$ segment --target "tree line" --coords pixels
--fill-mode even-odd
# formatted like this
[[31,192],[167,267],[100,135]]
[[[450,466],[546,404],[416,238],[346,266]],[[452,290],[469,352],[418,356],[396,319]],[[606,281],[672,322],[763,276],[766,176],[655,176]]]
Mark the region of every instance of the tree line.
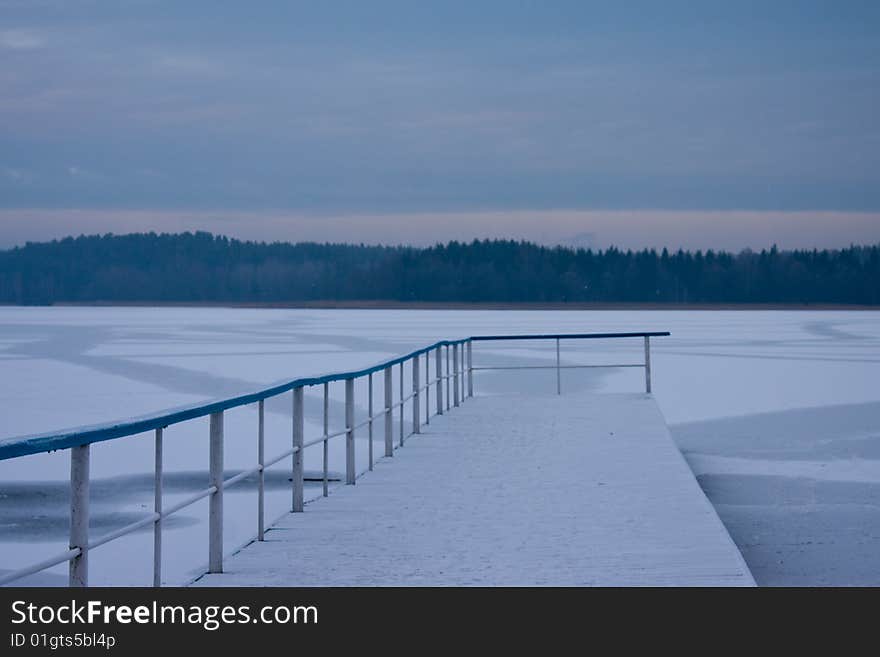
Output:
[[594,250],[543,246],[524,241],[496,240],[454,241],[425,248],[339,244],[250,242],[201,233],[80,236],[0,250],[0,303],[27,305],[66,302],[214,302],[251,303],[332,301],[463,302],[546,302],[713,303],[880,304],[880,245],[857,246],[836,250],[746,250],[735,254],[721,251]]

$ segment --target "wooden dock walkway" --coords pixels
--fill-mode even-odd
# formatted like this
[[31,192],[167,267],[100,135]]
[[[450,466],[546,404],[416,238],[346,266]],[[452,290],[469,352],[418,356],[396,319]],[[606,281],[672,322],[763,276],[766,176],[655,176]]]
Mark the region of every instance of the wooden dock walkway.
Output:
[[435,417],[390,457],[377,461],[374,471],[363,474],[354,485],[341,485],[328,496],[306,504],[303,513],[289,514],[267,533],[265,541],[251,543],[224,562],[224,573],[203,575],[195,586],[367,586],[500,585],[627,586],[632,585],[747,586],[755,583],[743,559],[673,442],[655,400],[648,394],[567,394],[563,396],[478,395],[451,413]]

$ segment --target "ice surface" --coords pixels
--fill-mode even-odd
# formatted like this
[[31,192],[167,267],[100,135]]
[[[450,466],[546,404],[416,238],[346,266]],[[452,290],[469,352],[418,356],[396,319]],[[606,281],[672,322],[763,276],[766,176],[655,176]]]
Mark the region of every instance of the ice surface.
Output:
[[689,423],[672,427],[693,470],[747,559],[758,583],[772,585],[880,585],[880,402],[782,411]]
[[[285,378],[364,366],[438,339],[485,333],[671,330],[672,337],[652,340],[654,394],[686,456],[692,460],[719,511],[746,554],[759,582],[788,582],[785,569],[774,575],[790,529],[802,532],[816,522],[843,537],[830,544],[807,537],[822,564],[838,560],[835,573],[815,582],[847,582],[848,546],[865,545],[856,554],[880,554],[877,508],[863,487],[876,485],[876,437],[880,431],[880,312],[808,311],[528,311],[314,310],[195,308],[2,308],[0,315],[0,439],[113,420],[245,391]],[[6,568],[24,565],[66,546],[68,455],[62,452],[0,462],[0,548]],[[152,470],[152,436],[100,443],[92,451],[96,529],[115,528],[152,508],[150,487],[139,485]],[[180,478],[166,504],[207,484],[207,422],[203,418],[171,427],[165,432],[168,476]],[[778,505],[775,486],[760,485],[762,504],[719,503],[712,476],[726,477],[724,490],[749,487],[758,475],[800,488],[803,481],[829,481],[828,472],[836,482],[859,484],[838,505],[810,505],[808,517],[795,496]],[[102,547],[93,554],[93,583],[149,584],[150,529]],[[166,535],[166,581],[179,582],[206,560],[205,509],[200,504],[183,511]],[[625,363],[642,361],[641,340],[562,342],[562,363]],[[534,365],[554,363],[556,349],[549,343],[475,343],[474,364]],[[256,411],[251,407],[228,412],[226,467],[230,474],[255,464]],[[563,372],[563,391],[639,391],[644,383],[641,369],[598,369]],[[545,392],[555,387],[555,371],[477,372],[478,392]],[[253,535],[254,488],[246,483],[227,497],[227,545],[236,545]],[[290,445],[290,398],[267,401],[267,454],[279,453]],[[290,506],[282,462],[267,500],[267,517],[274,518]],[[320,435],[320,388],[306,391],[307,439]],[[331,429],[342,426],[342,385],[331,386]],[[345,470],[342,440],[331,442],[331,470]],[[320,469],[320,447],[306,451],[306,469]],[[358,418],[366,413],[366,382],[358,382]],[[366,441],[358,439],[358,465],[366,465]],[[751,531],[751,519],[773,534]],[[63,567],[43,576],[63,580]],[[768,460],[793,462],[770,468]],[[789,581],[809,582],[809,573]],[[781,412],[791,423],[771,418]],[[754,542],[774,548],[750,549]],[[769,525],[764,509],[774,512]]]

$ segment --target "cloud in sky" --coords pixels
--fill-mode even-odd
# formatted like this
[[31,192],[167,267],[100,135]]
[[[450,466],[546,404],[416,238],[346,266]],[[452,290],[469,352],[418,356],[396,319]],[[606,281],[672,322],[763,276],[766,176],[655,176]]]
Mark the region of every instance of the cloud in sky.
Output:
[[[258,9],[238,3],[92,0],[80,2],[1,2],[7,27],[0,34],[0,169],[20,174],[0,176],[0,208],[131,208],[166,213],[226,211],[296,215],[384,215],[552,210],[633,210],[807,212],[878,212],[880,201],[880,4],[869,2],[634,2],[618,8],[609,3],[405,2],[262,3]],[[69,175],[70,168],[101,175]]]
[[0,49],[19,50],[27,50],[44,47],[47,41],[41,36],[35,33],[25,30],[0,30]]

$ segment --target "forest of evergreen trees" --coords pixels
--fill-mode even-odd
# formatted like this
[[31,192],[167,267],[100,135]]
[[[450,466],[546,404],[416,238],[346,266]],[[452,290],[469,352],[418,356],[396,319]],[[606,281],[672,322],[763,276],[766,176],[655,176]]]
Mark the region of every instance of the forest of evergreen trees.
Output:
[[304,243],[251,243],[201,232],[177,234],[139,234],[72,237],[45,243],[32,243],[0,252],[0,304],[49,304],[61,302],[227,302],[240,303],[380,300],[406,302],[547,302],[880,304],[880,245],[821,251],[782,251],[775,249],[734,254],[717,252],[590,250],[540,246],[532,243],[500,240],[449,243],[426,248]]

